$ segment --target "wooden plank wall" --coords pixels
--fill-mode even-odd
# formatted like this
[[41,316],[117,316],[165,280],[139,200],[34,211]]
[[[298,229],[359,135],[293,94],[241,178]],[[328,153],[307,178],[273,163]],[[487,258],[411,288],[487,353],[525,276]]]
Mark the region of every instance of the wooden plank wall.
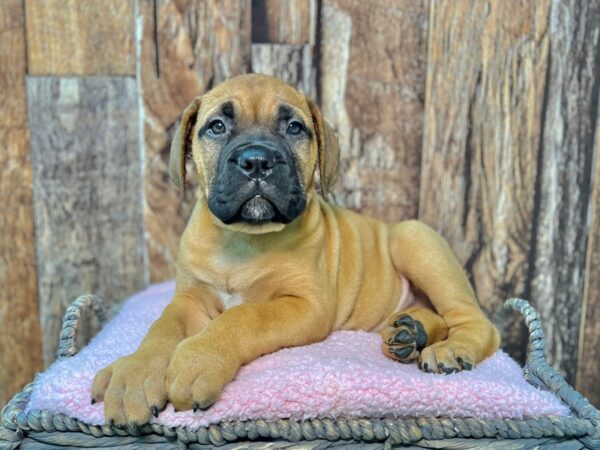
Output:
[[112,303],[151,282],[173,278],[179,238],[194,203],[194,175],[185,198],[169,182],[167,171],[169,147],[182,110],[194,98],[229,77],[251,71],[279,76],[316,100],[338,134],[342,148],[341,174],[334,192],[336,202],[386,220],[421,218],[447,237],[474,284],[483,307],[503,331],[505,348],[518,360],[523,358],[527,335],[516,315],[503,312],[502,301],[509,296],[529,297],[543,315],[550,362],[599,406],[600,358],[599,211],[600,188],[598,118],[600,75],[600,3],[579,0],[208,0],[11,0],[0,3],[0,92],[0,112],[6,119],[0,128],[10,151],[0,157],[0,209],[0,348],[10,348],[0,358],[0,405],[54,357],[62,312],[73,297],[85,291],[99,293]]
[[25,15],[21,0],[10,0],[3,3],[0,9],[0,118],[0,140],[3,146],[0,152],[0,405],[2,405],[42,368],[41,346],[35,259],[34,222],[32,184],[32,170],[28,146],[27,112],[25,88],[26,57],[25,48]]
[[346,175],[338,181],[334,194],[339,203],[386,220],[399,220],[417,217],[425,84],[427,20],[427,6],[425,1],[402,1],[324,0],[321,13],[319,77],[320,101],[325,116],[335,128],[343,151],[339,170]]
[[[503,331],[504,346],[522,361],[528,338],[521,324],[515,324],[515,314],[506,315],[501,306],[505,297],[518,296],[530,299],[542,315],[549,361],[573,383],[576,379],[587,235],[589,227],[589,200],[600,76],[598,4],[583,1],[499,2],[459,1],[430,2],[430,26],[420,208],[420,217],[440,231],[450,242],[470,275],[481,302]],[[598,362],[589,363],[598,371]]]
[[[134,43],[134,2],[117,0],[56,1],[28,0],[26,4],[28,56],[27,98],[31,140],[30,151],[33,163],[34,196],[40,317],[43,342],[42,350],[45,366],[54,361],[64,309],[81,293],[94,292],[109,300],[117,300],[142,288],[147,282],[147,275],[141,195],[142,183],[138,130]],[[97,20],[100,10],[105,20]],[[95,332],[98,326],[92,326],[90,332]]]
[[94,292],[106,299],[118,299],[145,286],[144,237],[141,197],[142,181],[137,126],[135,79],[116,77],[71,78],[31,77],[27,81],[29,105],[29,120],[32,125],[30,146],[34,172],[34,200],[37,236],[38,280],[40,299],[40,313],[44,340],[42,348],[46,365],[55,360],[56,346],[65,308],[81,293]]

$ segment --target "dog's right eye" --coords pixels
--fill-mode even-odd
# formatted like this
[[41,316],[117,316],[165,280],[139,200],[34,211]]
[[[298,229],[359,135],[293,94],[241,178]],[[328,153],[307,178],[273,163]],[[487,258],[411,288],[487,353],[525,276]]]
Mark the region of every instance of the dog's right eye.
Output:
[[209,130],[211,134],[216,135],[220,135],[226,132],[226,127],[224,123],[220,120],[215,120],[209,124],[208,130]]

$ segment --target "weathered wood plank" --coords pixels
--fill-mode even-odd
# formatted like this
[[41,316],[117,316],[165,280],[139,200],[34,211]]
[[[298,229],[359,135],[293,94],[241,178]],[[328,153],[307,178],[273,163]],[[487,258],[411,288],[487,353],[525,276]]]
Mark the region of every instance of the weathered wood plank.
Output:
[[553,0],[550,21],[550,53],[543,123],[543,142],[538,159],[538,197],[535,239],[535,255],[530,295],[542,317],[547,344],[547,359],[563,373],[571,383],[575,383],[583,286],[585,275],[585,258],[588,227],[594,140],[596,129],[600,83],[600,3],[583,0]]
[[[542,138],[542,120],[549,45],[548,30],[550,1],[524,2],[516,1],[480,2],[446,0],[430,2],[427,81],[419,217],[447,238],[472,280],[480,302],[503,332],[504,347],[521,360],[526,347],[526,333],[514,314],[504,319],[501,304],[509,296],[530,296],[530,264],[533,260],[531,241],[535,236],[534,225],[537,169]],[[541,302],[553,300],[533,298],[536,307]]]
[[[170,143],[181,113],[193,98],[228,78],[248,71],[250,67],[250,1],[229,0],[225,1],[160,1],[156,10],[157,24],[151,0],[140,0],[139,7],[143,22],[140,72],[137,77],[141,79],[143,95],[145,150],[145,221],[147,233],[147,244],[152,282],[174,277],[175,261],[180,238],[195,200],[193,194],[184,199],[168,179],[168,158]],[[191,186],[195,184],[194,169],[190,167]],[[158,43],[154,38],[156,32]]]
[[297,45],[314,44],[314,28],[316,9],[316,0],[252,0],[252,43],[272,43]]
[[0,126],[22,128],[27,126],[27,121],[24,78],[26,69],[26,60],[24,13],[22,3],[17,0],[11,0],[0,3],[0,113],[1,120]]
[[35,75],[135,75],[134,48],[133,38],[134,34],[134,0],[26,0],[28,60],[28,73]]
[[251,68],[253,73],[261,73],[277,77],[292,85],[312,99],[316,99],[316,70],[313,64],[313,46],[307,45],[300,46],[283,44],[252,44],[252,61]]
[[598,116],[595,132],[594,157],[595,158],[592,188],[592,195],[589,212],[590,222],[589,234],[586,255],[586,264],[584,290],[582,306],[577,365],[576,389],[589,399],[596,408],[600,408],[600,268],[600,166],[598,158],[600,157],[600,116]]
[[[598,381],[600,376],[600,165],[596,160],[593,178],[593,189],[590,212],[591,221],[587,249],[587,259],[582,309],[577,363],[576,386],[577,390],[587,397],[596,408],[600,408],[600,385]],[[596,126],[596,134],[594,155],[596,159],[600,153],[600,119]]]
[[135,79],[125,77],[61,78],[44,77],[27,77],[28,113],[31,130],[31,150],[34,178],[34,202],[36,214],[36,242],[44,359],[46,365],[54,359],[63,311],[75,297],[87,292],[96,293],[108,302],[114,302],[142,288],[147,280],[141,189],[142,183],[137,117]]
[[42,367],[40,331],[35,258],[33,201],[32,194],[32,169],[29,157],[25,86],[26,55],[25,48],[25,23],[23,6],[21,0],[11,0],[0,3],[0,97],[0,140],[2,147],[0,156],[0,350],[0,406],[4,404],[26,384]]
[[341,146],[342,157],[340,167],[342,175],[333,193],[339,203],[386,220],[397,220],[417,217],[421,145],[422,141],[424,92],[425,86],[427,19],[425,1],[404,1],[324,0],[321,13],[319,82],[320,100],[325,117],[337,131]]

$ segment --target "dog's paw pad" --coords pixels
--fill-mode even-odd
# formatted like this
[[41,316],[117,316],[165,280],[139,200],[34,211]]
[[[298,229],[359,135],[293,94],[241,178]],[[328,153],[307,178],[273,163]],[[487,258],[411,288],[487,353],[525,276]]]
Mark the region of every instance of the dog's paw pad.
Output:
[[419,353],[425,346],[427,342],[427,335],[423,326],[418,320],[414,320],[409,314],[400,314],[392,323],[386,334],[385,345],[391,358],[403,363],[410,363],[419,357]]

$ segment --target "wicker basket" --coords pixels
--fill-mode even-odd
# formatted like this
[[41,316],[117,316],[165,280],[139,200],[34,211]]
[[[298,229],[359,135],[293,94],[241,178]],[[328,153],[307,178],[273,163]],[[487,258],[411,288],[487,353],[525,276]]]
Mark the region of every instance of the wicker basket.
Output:
[[[36,410],[24,413],[32,388],[31,382],[3,408],[0,429],[0,449],[28,448],[105,448],[194,449],[226,446],[223,448],[309,448],[314,449],[338,447],[375,448],[390,448],[394,446],[413,448],[482,448],[522,449],[537,448],[600,449],[600,412],[596,409],[547,364],[544,353],[544,340],[538,314],[524,299],[509,299],[504,306],[518,310],[524,317],[530,333],[528,358],[524,370],[525,377],[531,384],[554,392],[574,412],[572,417],[547,416],[514,420],[510,419],[484,420],[473,418],[454,419],[441,417],[432,418],[378,419],[314,419],[302,421],[294,420],[228,422],[193,430],[148,424],[138,428],[117,429],[107,426],[90,425],[65,415]],[[60,339],[59,357],[67,358],[76,354],[76,337],[80,316],[92,309],[102,322],[107,318],[104,306],[99,297],[87,295],[79,298],[69,307],[65,315]]]

